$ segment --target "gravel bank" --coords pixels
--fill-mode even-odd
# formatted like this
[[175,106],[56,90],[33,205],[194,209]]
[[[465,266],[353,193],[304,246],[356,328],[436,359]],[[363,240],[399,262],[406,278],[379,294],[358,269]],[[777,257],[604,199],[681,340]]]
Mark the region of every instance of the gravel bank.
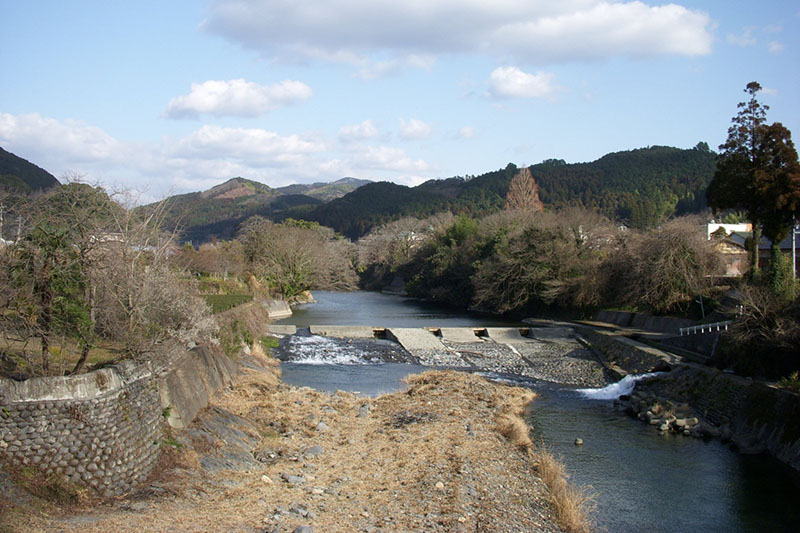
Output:
[[238,385],[215,396],[213,407],[205,411],[188,431],[174,436],[182,447],[168,446],[159,475],[140,491],[121,501],[69,511],[39,502],[35,514],[20,502],[12,503],[2,521],[11,530],[74,531],[241,531],[245,532],[460,531],[560,531],[548,500],[549,494],[526,450],[514,445],[502,433],[497,421],[530,400],[531,392],[492,383],[472,374],[453,372],[433,372],[414,377],[408,390],[372,399],[341,392],[330,394],[280,384],[275,364],[270,372],[249,370]]

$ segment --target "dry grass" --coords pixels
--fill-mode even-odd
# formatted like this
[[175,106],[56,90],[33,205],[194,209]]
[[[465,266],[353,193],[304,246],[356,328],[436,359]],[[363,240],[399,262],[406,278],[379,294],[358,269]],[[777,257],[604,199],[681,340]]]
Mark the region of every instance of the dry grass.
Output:
[[[211,523],[216,530],[291,530],[304,523],[319,531],[344,532],[378,529],[388,531],[535,531],[554,533],[563,529],[556,489],[549,489],[536,473],[530,437],[521,415],[532,395],[530,391],[494,384],[474,375],[456,372],[430,372],[408,378],[408,390],[372,399],[342,392],[332,394],[280,384],[277,363],[267,358],[270,372],[245,371],[237,385],[216,395],[214,404],[250,421],[262,436],[250,454],[272,458],[246,471],[224,471],[212,474],[195,468],[199,457],[185,448],[170,451],[158,468],[156,483],[162,492],[159,497],[145,487],[138,497],[146,506],[131,512],[123,501],[111,508],[95,508],[91,522],[53,517],[33,519],[30,529],[61,531],[206,531]],[[315,513],[312,518],[277,512],[300,503]],[[231,447],[202,445],[196,454],[225,453]],[[305,476],[305,484],[293,487],[281,479],[282,474]],[[302,454],[311,446],[321,446],[325,453],[309,458]],[[320,420],[330,426],[326,432],[315,429]],[[586,531],[578,526],[569,531]]]
[[568,482],[568,477],[563,465],[549,452],[542,447],[532,452],[532,456],[537,466],[536,470],[548,488],[549,494],[549,500],[559,525],[567,531],[574,533],[584,533],[590,531],[589,513],[591,509],[592,498],[584,491]]

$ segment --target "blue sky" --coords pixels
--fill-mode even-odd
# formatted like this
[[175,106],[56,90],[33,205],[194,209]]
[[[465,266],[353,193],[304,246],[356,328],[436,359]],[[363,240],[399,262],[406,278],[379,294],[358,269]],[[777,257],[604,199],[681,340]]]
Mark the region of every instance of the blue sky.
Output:
[[481,173],[513,163],[526,166],[553,157],[572,162],[592,161],[609,152],[660,144],[688,148],[703,140],[715,148],[723,142],[746,83],[756,80],[765,88],[759,99],[771,107],[768,117],[800,135],[800,6],[795,2],[686,1],[673,4],[587,0],[405,0],[291,0],[141,1],[137,2],[0,0],[0,66],[0,146],[59,176],[82,176],[85,181],[142,192],[141,201],[207,188],[239,175],[274,186],[354,177],[413,185],[429,179]]

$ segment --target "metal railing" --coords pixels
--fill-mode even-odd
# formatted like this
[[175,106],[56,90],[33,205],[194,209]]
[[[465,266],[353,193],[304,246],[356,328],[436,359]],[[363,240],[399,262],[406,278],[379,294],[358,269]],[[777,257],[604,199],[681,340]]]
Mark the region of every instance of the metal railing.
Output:
[[680,336],[686,335],[707,333],[723,331],[727,331],[729,326],[733,321],[729,320],[708,324],[704,324],[693,326],[679,328]]

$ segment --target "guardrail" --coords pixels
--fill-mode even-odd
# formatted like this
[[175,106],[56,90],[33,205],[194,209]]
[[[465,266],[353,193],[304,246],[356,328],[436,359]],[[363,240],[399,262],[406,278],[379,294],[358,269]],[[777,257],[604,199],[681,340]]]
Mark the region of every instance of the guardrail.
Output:
[[733,321],[724,321],[708,324],[704,324],[693,326],[679,328],[680,336],[695,334],[699,334],[723,331],[727,331],[729,325],[733,323]]

